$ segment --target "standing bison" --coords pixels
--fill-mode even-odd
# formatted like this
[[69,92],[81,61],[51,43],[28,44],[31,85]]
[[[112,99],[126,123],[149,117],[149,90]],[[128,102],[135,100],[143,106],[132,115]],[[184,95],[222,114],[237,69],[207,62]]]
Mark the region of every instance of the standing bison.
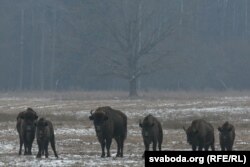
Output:
[[32,146],[35,136],[35,129],[36,131],[35,125],[35,121],[36,121],[38,117],[35,111],[31,108],[27,108],[26,111],[20,112],[17,117],[17,122],[16,126],[18,134],[19,134],[20,145],[19,154],[20,156],[22,153],[22,146],[24,143],[24,155],[29,155],[33,154],[31,152]]
[[38,151],[37,158],[41,158],[41,155],[45,153],[45,157],[48,158],[48,147],[50,141],[51,146],[55,156],[55,157],[59,158],[58,157],[55,146],[55,141],[53,125],[52,125],[51,121],[47,120],[43,118],[41,118],[37,121],[36,126],[37,126],[36,135],[38,147],[39,150]]
[[232,151],[233,146],[235,137],[235,129],[233,125],[227,122],[226,122],[220,127],[218,127],[219,133],[220,131],[219,137],[221,149],[223,151],[227,150],[228,151]]
[[[142,135],[144,143],[145,149],[145,151],[148,151],[149,149],[150,144],[153,143],[153,151],[156,151],[157,143],[158,145],[159,151],[161,151],[161,146],[163,138],[163,132],[161,124],[155,117],[149,114],[149,115],[144,118],[143,122],[140,121],[139,125],[142,129]],[[144,153],[143,156],[141,157],[144,157]]]
[[192,121],[191,126],[186,129],[184,126],[183,129],[185,130],[187,137],[187,141],[191,146],[192,144],[192,150],[195,151],[196,151],[197,146],[199,151],[202,151],[203,147],[205,150],[206,151],[208,151],[210,145],[213,151],[215,150],[214,147],[214,129],[211,124],[202,119],[199,119]]
[[101,145],[102,151],[101,157],[105,157],[105,147],[106,145],[107,153],[107,157],[110,157],[110,147],[112,142],[112,138],[114,138],[117,144],[117,152],[116,157],[123,157],[123,152],[124,140],[126,139],[127,133],[127,117],[125,114],[118,110],[113,109],[108,106],[104,106],[106,107],[100,107],[96,109],[94,113],[91,110],[90,114],[89,119],[93,121],[94,124],[97,137]]

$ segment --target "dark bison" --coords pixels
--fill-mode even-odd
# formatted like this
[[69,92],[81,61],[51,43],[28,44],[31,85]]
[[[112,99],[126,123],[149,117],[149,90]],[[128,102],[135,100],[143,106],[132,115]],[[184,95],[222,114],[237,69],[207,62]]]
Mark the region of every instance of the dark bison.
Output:
[[235,137],[235,129],[233,125],[227,122],[226,122],[220,127],[218,127],[219,133],[220,131],[219,137],[221,149],[223,151],[227,150],[228,151],[232,151]]
[[[155,117],[150,114],[144,118],[143,122],[140,121],[139,125],[142,129],[142,135],[144,143],[145,149],[145,151],[148,151],[149,149],[150,144],[153,143],[153,151],[156,151],[157,143],[158,145],[159,151],[161,151],[161,147],[163,138],[163,132],[161,124]],[[144,158],[144,153],[143,156]]]
[[45,153],[45,157],[48,158],[48,147],[50,141],[51,146],[55,156],[55,157],[59,158],[58,157],[55,146],[55,141],[53,125],[52,125],[51,121],[44,119],[46,118],[41,118],[37,121],[36,126],[37,126],[36,135],[37,140],[38,148],[37,158],[41,158],[41,155]]
[[18,114],[17,118],[17,122],[16,126],[19,136],[20,144],[19,155],[23,154],[22,153],[22,146],[24,143],[24,155],[31,155],[32,153],[31,151],[33,142],[35,137],[35,129],[36,131],[35,125],[35,121],[36,121],[38,117],[35,111],[31,108],[27,108],[26,111],[23,111]]
[[205,150],[206,151],[208,151],[210,145],[213,151],[215,150],[214,147],[214,130],[213,126],[209,123],[202,119],[199,119],[192,121],[191,126],[186,129],[184,126],[183,129],[185,130],[187,137],[187,141],[191,146],[192,144],[192,150],[195,151],[196,151],[197,146],[199,151],[202,151],[203,147]]
[[112,142],[112,138],[114,138],[117,144],[117,152],[116,156],[119,157],[123,157],[123,152],[124,140],[126,139],[127,133],[127,117],[125,114],[118,110],[113,109],[108,106],[104,106],[106,107],[100,107],[96,109],[94,113],[91,110],[91,114],[89,117],[90,120],[93,120],[97,137],[101,145],[102,151],[101,157],[105,157],[105,147],[106,145],[107,153],[107,157],[110,157],[110,147]]

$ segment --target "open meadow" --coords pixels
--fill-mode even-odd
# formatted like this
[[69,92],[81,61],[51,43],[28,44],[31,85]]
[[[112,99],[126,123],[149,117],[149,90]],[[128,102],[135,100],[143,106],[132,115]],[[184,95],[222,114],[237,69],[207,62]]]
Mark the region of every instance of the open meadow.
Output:
[[[158,118],[162,124],[164,129],[163,144],[163,150],[191,150],[191,146],[187,144],[186,135],[182,127],[188,127],[193,119],[202,118],[208,121],[214,126],[215,132],[215,149],[220,150],[217,127],[227,121],[235,125],[236,129],[235,150],[250,150],[250,92],[232,92],[216,93],[210,92],[206,93],[188,92],[176,92],[155,93],[155,95],[148,93],[143,94],[139,99],[127,99],[126,93],[120,92],[61,92],[52,93],[54,92],[41,93],[37,92],[35,93],[1,93],[0,98],[0,166],[45,166],[77,166],[92,166],[117,167],[121,166],[132,167],[139,167],[144,166],[144,161],[141,157],[144,151],[144,147],[141,135],[141,130],[138,125],[139,119],[143,119],[146,115],[151,114]],[[59,158],[55,158],[49,146],[49,159],[42,158],[38,160],[35,156],[37,153],[37,145],[35,139],[32,151],[34,155],[28,156],[18,156],[19,144],[18,134],[16,130],[16,117],[19,112],[24,110],[28,107],[33,108],[40,117],[45,117],[53,122],[55,130],[56,146],[58,152]],[[122,111],[128,116],[128,133],[124,148],[124,158],[115,158],[116,150],[116,145],[114,139],[112,144],[111,151],[112,157],[108,158],[100,158],[101,153],[101,149],[96,137],[94,127],[91,121],[89,120],[90,110],[102,106],[109,106]]]

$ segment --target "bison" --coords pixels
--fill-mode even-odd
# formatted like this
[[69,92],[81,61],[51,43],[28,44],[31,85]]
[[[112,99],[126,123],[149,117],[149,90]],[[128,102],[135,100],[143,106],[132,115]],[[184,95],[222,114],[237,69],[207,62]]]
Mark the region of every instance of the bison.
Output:
[[35,129],[36,131],[35,125],[35,121],[36,121],[38,117],[35,111],[31,108],[27,108],[26,110],[19,113],[17,117],[17,121],[16,125],[17,131],[19,135],[20,144],[19,155],[23,154],[22,153],[22,146],[24,143],[24,155],[31,155],[32,153],[31,151],[33,142],[35,137]]
[[[144,143],[145,149],[145,151],[148,151],[149,149],[150,144],[153,143],[153,151],[156,151],[157,144],[158,144],[158,148],[160,152],[161,151],[161,147],[163,138],[163,132],[161,124],[155,117],[150,114],[144,118],[143,122],[140,121],[139,125],[142,129],[142,135]],[[144,154],[141,156],[144,157]]]
[[235,129],[233,125],[227,122],[226,122],[220,127],[218,127],[218,129],[220,133],[219,132],[219,137],[221,149],[223,151],[227,150],[228,151],[232,151],[235,137]]
[[41,118],[37,121],[36,126],[37,130],[36,131],[36,135],[38,147],[38,152],[36,157],[39,158],[41,158],[41,155],[45,153],[45,157],[48,158],[48,148],[49,142],[50,142],[52,149],[56,158],[58,158],[58,157],[55,146],[55,139],[53,126],[51,122],[51,121],[45,119],[45,118]]
[[195,151],[196,151],[197,146],[199,151],[202,151],[203,147],[205,150],[206,151],[208,151],[210,145],[213,151],[215,150],[214,147],[214,130],[213,126],[209,123],[202,119],[199,119],[192,121],[191,126],[186,129],[184,126],[183,128],[186,133],[187,138],[187,142],[191,145],[192,145],[192,150]]
[[113,137],[114,138],[117,144],[117,152],[116,157],[123,157],[123,152],[124,142],[126,138],[127,134],[127,116],[122,112],[118,110],[116,110],[108,106],[103,106],[105,107],[100,107],[95,110],[95,112],[91,111],[90,114],[89,119],[92,120],[94,125],[97,137],[101,145],[102,151],[101,157],[105,157],[105,147],[106,145],[107,153],[107,157],[110,157],[110,148],[112,141]]

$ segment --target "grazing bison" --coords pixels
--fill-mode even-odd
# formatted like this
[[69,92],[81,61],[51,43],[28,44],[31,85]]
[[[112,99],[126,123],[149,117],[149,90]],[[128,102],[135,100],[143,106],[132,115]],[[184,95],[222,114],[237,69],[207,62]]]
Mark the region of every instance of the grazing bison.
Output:
[[118,110],[113,109],[108,106],[104,106],[106,107],[100,107],[96,109],[94,113],[91,110],[89,118],[91,121],[92,119],[94,124],[97,137],[101,145],[102,151],[101,157],[105,157],[105,147],[106,145],[107,153],[107,157],[110,157],[110,147],[112,142],[112,138],[114,138],[117,144],[117,152],[116,157],[123,157],[123,152],[124,140],[126,139],[127,133],[127,117],[125,114]]
[[235,129],[233,125],[227,122],[226,122],[220,127],[218,127],[219,133],[220,131],[219,137],[221,149],[223,151],[227,150],[228,151],[232,151],[233,146],[235,137]]
[[[145,151],[148,151],[149,149],[150,144],[153,142],[153,151],[156,151],[157,144],[158,142],[158,147],[160,152],[161,150],[161,146],[163,138],[163,132],[161,124],[155,117],[150,114],[144,118],[143,122],[140,121],[139,125],[142,129],[142,135],[144,143],[145,149]],[[141,157],[144,157],[144,153],[143,156]]]
[[197,146],[199,151],[202,151],[203,147],[205,150],[206,151],[208,151],[210,145],[213,151],[215,150],[214,147],[214,129],[211,124],[202,119],[199,119],[192,121],[191,126],[186,129],[184,126],[183,129],[185,130],[187,137],[187,141],[191,146],[192,144],[192,150],[195,151],[196,151]]
[[55,146],[55,141],[53,125],[52,125],[51,121],[44,119],[46,118],[41,118],[37,121],[36,126],[37,126],[36,135],[37,140],[38,148],[39,149],[37,154],[37,158],[41,158],[41,155],[45,153],[45,157],[48,158],[48,147],[50,141],[51,146],[55,156],[55,157],[59,158],[58,157]]
[[17,122],[16,126],[19,136],[20,144],[19,155],[23,154],[22,153],[22,146],[24,143],[24,155],[29,155],[33,154],[31,152],[32,146],[35,136],[35,121],[36,121],[38,117],[35,111],[31,108],[27,108],[26,111],[23,111],[18,114],[17,118]]

